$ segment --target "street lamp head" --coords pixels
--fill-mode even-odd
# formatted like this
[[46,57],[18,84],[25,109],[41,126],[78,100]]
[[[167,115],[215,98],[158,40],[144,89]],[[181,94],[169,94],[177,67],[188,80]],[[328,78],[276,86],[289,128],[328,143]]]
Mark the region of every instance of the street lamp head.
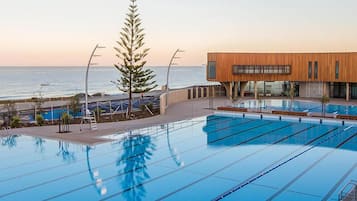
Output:
[[42,87],[49,86],[51,84],[47,83],[43,83],[39,85]]

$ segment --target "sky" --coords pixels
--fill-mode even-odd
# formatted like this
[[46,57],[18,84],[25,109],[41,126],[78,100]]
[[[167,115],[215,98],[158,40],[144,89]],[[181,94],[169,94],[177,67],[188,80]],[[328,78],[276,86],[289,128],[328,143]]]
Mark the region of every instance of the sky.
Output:
[[[185,50],[177,64],[188,66],[200,66],[206,63],[207,52],[313,52],[336,51],[357,51],[357,0],[352,0],[137,0],[146,35],[146,45],[150,50],[147,60],[149,66],[167,66],[173,52],[178,48]],[[0,66],[85,66],[94,46],[98,43],[107,47],[99,52],[102,56],[94,61],[104,66],[111,66],[119,61],[115,56],[114,47],[119,36],[129,4],[129,0],[0,0]]]

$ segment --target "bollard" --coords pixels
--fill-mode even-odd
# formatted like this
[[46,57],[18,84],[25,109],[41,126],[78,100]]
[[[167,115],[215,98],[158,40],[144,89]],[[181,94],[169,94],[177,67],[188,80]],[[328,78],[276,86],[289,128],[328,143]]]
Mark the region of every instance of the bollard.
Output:
[[322,124],[322,119],[320,119],[320,124]]
[[345,124],[345,121],[342,121],[342,126],[346,125]]

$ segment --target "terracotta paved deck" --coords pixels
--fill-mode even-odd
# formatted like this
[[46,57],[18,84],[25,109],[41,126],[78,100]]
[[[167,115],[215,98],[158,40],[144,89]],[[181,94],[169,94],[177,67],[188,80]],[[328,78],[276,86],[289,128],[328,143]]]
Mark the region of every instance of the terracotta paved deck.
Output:
[[[199,100],[183,102],[172,106],[167,110],[167,114],[144,119],[135,120],[118,122],[104,123],[99,123],[97,131],[84,130],[80,132],[80,125],[71,125],[70,127],[71,133],[61,134],[58,133],[58,126],[52,126],[36,127],[15,129],[11,130],[11,134],[17,134],[40,137],[59,140],[68,141],[75,143],[92,145],[110,141],[110,139],[100,138],[103,136],[119,133],[123,133],[130,130],[152,126],[186,119],[190,119],[211,114],[215,111],[208,109],[208,99],[203,100]],[[220,105],[229,104],[229,100],[220,98],[214,100],[215,106]]]
[[[40,137],[59,140],[68,141],[75,143],[92,145],[110,141],[110,139],[100,138],[103,136],[119,133],[123,133],[130,130],[158,125],[166,123],[208,115],[213,113],[214,110],[207,109],[209,106],[209,99],[204,99],[202,100],[197,100],[184,102],[173,105],[169,107],[166,114],[144,119],[135,120],[119,122],[103,123],[98,124],[98,131],[93,131],[85,130],[81,132],[80,129],[80,125],[71,125],[70,127],[71,133],[63,134],[57,133],[58,129],[58,126],[52,126],[38,127],[14,129],[10,131],[13,134],[19,134]],[[231,105],[231,101],[225,98],[216,98],[214,101],[214,107],[221,106]],[[344,104],[350,104],[357,105],[357,102],[350,102],[346,103],[345,101],[336,99],[338,100],[331,100],[331,103]]]

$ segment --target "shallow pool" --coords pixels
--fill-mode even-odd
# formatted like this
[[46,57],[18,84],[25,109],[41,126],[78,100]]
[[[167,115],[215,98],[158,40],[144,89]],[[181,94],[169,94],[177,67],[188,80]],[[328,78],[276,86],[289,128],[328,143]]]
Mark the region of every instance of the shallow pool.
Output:
[[115,142],[98,145],[93,147],[24,136],[16,136],[1,138],[0,154],[0,200],[87,200],[248,200],[337,200],[338,194],[344,185],[357,177],[357,127],[334,125],[327,125],[231,117],[213,115],[205,117],[182,121],[134,131],[123,135],[112,135],[111,139],[119,139]]
[[[262,100],[259,104],[259,101],[255,100],[250,100],[241,102],[234,105],[236,107],[241,107],[253,109],[258,109],[260,108],[270,110],[284,110],[288,111],[289,110],[301,112],[304,111],[308,112],[321,113],[322,109],[322,104],[318,102],[308,101],[302,101],[296,100],[292,102],[292,105],[290,100],[274,99],[270,99],[268,100]],[[357,115],[357,106],[355,105],[342,105],[330,104],[326,104],[326,110],[325,108],[326,113],[330,113],[348,115]]]

